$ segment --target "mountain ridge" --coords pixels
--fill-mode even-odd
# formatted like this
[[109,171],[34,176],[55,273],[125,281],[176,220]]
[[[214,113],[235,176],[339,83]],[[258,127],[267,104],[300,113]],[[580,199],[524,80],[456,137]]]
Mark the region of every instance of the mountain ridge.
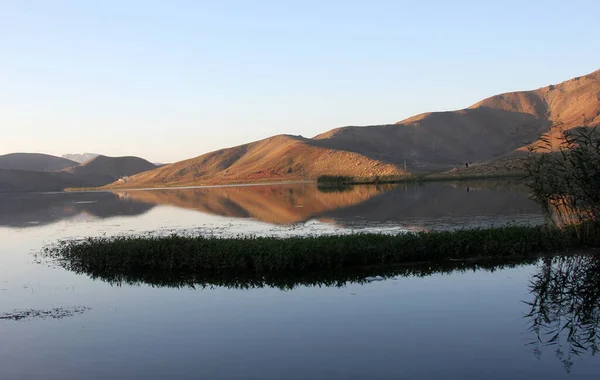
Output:
[[10,154],[0,155],[0,169],[11,170],[22,170],[47,172],[58,171],[78,164],[77,162],[63,158],[41,153],[8,153]]
[[399,176],[407,174],[440,171],[463,165],[467,162],[474,162],[524,155],[529,146],[539,144],[541,138],[559,139],[562,130],[585,124],[593,125],[600,122],[600,69],[587,75],[533,90],[509,92],[489,97],[461,110],[424,113],[390,124],[368,126],[351,126],[332,129],[309,139],[290,135],[276,135],[269,138],[211,152],[133,176],[124,181],[106,186],[112,188],[172,186],[275,180],[313,179],[323,174],[373,178],[379,176]]
[[[48,171],[12,169],[0,168],[0,192],[37,192],[61,191],[67,188],[76,187],[96,187],[105,185],[127,176],[156,168],[155,165],[144,159],[132,156],[116,157],[111,157],[99,155],[86,162],[80,164],[75,162],[74,165],[58,170]],[[65,160],[54,156],[33,154],[25,154],[26,156],[20,155],[15,157],[25,158],[27,163],[30,157],[38,158],[38,156],[50,157],[54,159]]]

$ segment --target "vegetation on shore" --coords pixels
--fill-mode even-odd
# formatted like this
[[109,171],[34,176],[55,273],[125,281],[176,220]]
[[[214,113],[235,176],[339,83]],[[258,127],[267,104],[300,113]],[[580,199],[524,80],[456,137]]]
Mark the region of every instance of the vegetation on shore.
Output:
[[563,138],[557,150],[553,150],[553,142],[549,140],[543,140],[544,144],[532,149],[532,153],[541,148],[549,153],[532,155],[527,165],[532,196],[546,211],[549,215],[553,216],[552,220],[557,227],[565,225],[581,225],[585,223],[597,227],[600,221],[600,132],[597,128],[580,127],[563,133]]

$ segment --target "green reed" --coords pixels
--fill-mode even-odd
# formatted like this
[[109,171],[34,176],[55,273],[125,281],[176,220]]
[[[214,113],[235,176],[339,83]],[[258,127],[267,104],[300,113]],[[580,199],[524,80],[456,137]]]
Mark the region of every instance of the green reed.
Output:
[[[286,237],[250,237],[222,238],[197,236],[193,237],[174,235],[164,237],[154,236],[129,236],[89,238],[84,240],[63,241],[45,248],[44,254],[85,272],[97,269],[103,271],[163,273],[253,273],[257,274],[305,272],[319,270],[334,270],[372,266],[384,266],[420,262],[433,262],[479,258],[498,258],[525,257],[543,253],[557,252],[585,246],[586,242],[569,228],[559,229],[542,226],[507,226],[491,228],[466,230],[402,233],[395,235],[371,234],[359,234],[336,236]],[[591,241],[598,241],[595,236]]]

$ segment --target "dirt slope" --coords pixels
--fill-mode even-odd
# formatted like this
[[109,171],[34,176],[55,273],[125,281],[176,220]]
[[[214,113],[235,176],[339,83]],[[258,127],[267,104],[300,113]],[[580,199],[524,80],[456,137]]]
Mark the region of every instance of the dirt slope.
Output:
[[42,171],[46,172],[53,171],[58,171],[78,164],[77,162],[63,158],[50,155],[34,153],[10,153],[12,154],[0,155],[0,169],[17,170]]
[[493,159],[513,154],[518,150],[525,150],[528,143],[536,142],[544,135],[559,136],[559,128],[550,128],[554,123],[560,122],[564,130],[584,124],[594,125],[600,123],[600,69],[594,73],[558,84],[531,91],[512,92],[491,97],[462,110],[421,114],[391,125],[364,127],[348,127],[336,129],[315,137],[315,144],[323,147],[353,151],[378,160],[399,164],[406,160],[412,171],[458,165],[467,162]]
[[[335,129],[310,139],[285,135],[281,135],[248,144],[213,152],[137,175],[109,187],[143,187],[170,186],[241,181],[310,179],[322,174],[330,174],[366,177],[404,174],[406,168],[408,172],[430,172],[458,166],[470,162],[510,157],[525,150],[528,144],[537,142],[543,135],[558,136],[560,128],[566,129],[585,124],[593,125],[600,122],[600,70],[591,74],[537,90],[506,93],[489,98],[462,110],[421,114],[394,124],[363,127],[347,127]],[[550,128],[558,122],[562,123],[561,127]]]
[[352,152],[311,146],[308,139],[286,135],[279,135],[252,143],[213,152],[191,159],[172,164],[131,177],[127,180],[112,185],[110,187],[181,186],[204,183],[223,183],[241,181],[282,180],[293,180],[314,178],[322,174],[332,174],[359,176],[381,176],[402,174],[403,170],[397,166],[383,163]]

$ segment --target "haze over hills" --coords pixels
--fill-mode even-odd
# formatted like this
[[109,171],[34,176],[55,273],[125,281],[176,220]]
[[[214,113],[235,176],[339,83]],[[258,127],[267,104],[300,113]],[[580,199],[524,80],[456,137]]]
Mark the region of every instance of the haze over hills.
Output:
[[0,169],[15,170],[44,171],[45,172],[58,171],[78,164],[77,162],[67,159],[45,154],[33,153],[11,153],[11,154],[0,155]]
[[83,153],[81,154],[63,154],[62,157],[79,163],[83,163],[92,159],[100,155],[96,153]]
[[361,127],[352,126],[334,129],[310,139],[287,135],[279,135],[251,143],[216,151],[136,175],[108,187],[147,187],[189,185],[207,183],[225,183],[239,181],[312,179],[324,174],[370,177],[443,170],[469,162],[494,159],[522,154],[530,143],[537,144],[544,135],[556,139],[560,133],[559,127],[551,127],[559,122],[564,130],[585,124],[594,125],[600,122],[600,70],[588,75],[531,91],[512,92],[491,97],[462,110],[421,114],[393,124]]

